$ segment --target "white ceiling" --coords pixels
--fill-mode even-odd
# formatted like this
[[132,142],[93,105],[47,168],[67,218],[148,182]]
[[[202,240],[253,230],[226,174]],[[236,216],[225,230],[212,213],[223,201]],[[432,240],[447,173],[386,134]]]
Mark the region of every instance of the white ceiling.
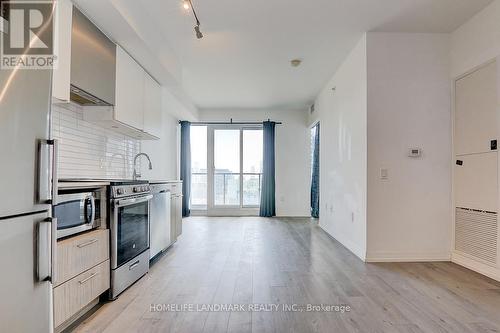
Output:
[[[131,24],[136,32],[158,59],[168,59],[162,62],[163,67],[168,67],[174,57],[179,68],[168,71],[181,74],[171,75],[180,81],[179,86],[198,108],[257,108],[302,107],[310,104],[321,88],[333,74],[364,31],[408,32],[451,32],[493,0],[220,0],[193,0],[205,37],[201,40],[196,39],[194,33],[194,19],[191,14],[183,9],[180,0],[107,0]],[[101,21],[112,35],[121,33],[109,23],[111,19],[103,5],[103,0],[76,0],[84,10],[90,2],[95,4],[94,13],[102,15]],[[288,62],[294,58],[299,58],[304,61],[299,68],[292,68]],[[133,55],[141,50],[128,50]],[[124,41],[118,40],[126,44],[128,37],[123,36]],[[151,38],[152,28],[156,38]]]

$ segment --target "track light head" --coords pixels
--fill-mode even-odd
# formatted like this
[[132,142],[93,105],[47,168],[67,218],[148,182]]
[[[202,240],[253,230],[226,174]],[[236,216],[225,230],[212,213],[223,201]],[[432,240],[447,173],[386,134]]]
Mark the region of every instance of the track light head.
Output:
[[200,26],[198,25],[194,27],[195,33],[196,31],[196,36],[198,39],[202,39],[203,37],[203,35],[200,29]]

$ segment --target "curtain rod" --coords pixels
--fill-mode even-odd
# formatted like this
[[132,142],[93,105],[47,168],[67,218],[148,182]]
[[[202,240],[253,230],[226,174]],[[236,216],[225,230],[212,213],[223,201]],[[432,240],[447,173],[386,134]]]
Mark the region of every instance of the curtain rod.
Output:
[[[229,122],[190,122],[191,125],[262,125],[263,122],[233,122],[233,121],[232,117]],[[278,125],[280,125],[283,123],[281,122],[274,122]],[[269,121],[270,121],[270,119],[266,120]],[[181,121],[178,122],[181,123]]]

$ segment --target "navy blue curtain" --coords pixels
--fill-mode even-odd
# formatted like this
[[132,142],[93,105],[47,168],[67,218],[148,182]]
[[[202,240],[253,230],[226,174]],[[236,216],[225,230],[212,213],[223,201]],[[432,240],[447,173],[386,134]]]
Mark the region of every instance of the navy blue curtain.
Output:
[[271,217],[276,215],[275,208],[275,129],[276,123],[274,122],[267,121],[263,123],[263,172],[261,192],[260,213],[260,217]]
[[313,150],[312,161],[312,175],[310,197],[311,212],[311,216],[315,218],[319,218],[319,157],[320,139],[319,141],[320,135],[320,127],[319,122],[315,127],[315,133]]
[[181,121],[181,138],[180,171],[180,177],[183,182],[182,189],[183,196],[182,201],[182,216],[187,218],[190,214],[190,209],[189,205],[190,199],[191,177],[191,158],[190,135],[190,128],[191,124],[187,121]]

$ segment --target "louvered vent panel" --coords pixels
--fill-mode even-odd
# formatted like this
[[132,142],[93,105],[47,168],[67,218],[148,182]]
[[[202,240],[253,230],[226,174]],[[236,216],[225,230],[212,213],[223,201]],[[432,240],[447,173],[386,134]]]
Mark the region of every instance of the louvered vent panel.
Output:
[[461,208],[456,208],[455,235],[455,246],[456,250],[460,251],[493,264],[497,263],[497,242],[498,222],[497,213],[480,211]]

